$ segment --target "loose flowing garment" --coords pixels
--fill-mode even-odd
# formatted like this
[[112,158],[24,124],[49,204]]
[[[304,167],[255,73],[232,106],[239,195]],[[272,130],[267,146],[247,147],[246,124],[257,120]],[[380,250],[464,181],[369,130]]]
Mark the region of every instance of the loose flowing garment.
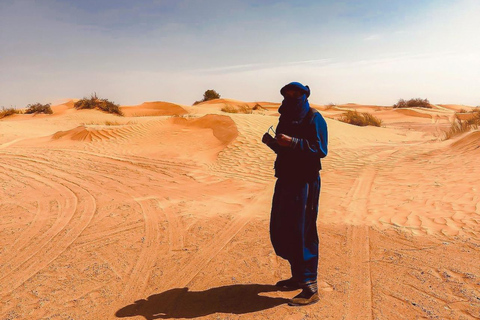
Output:
[[317,178],[307,182],[295,181],[291,181],[281,178],[277,180],[273,200],[270,225],[270,233],[272,244],[277,255],[289,261],[291,268],[292,276],[300,282],[305,282],[317,279],[319,241],[317,232],[316,223],[318,213],[319,195],[321,183],[319,176]]
[[280,146],[275,139],[267,145],[278,155],[275,162],[275,175],[278,179],[276,183],[272,206],[270,229],[271,240],[276,254],[290,262],[293,277],[300,282],[305,282],[317,279],[318,255],[318,247],[319,243],[316,225],[319,204],[321,159],[327,155],[328,135],[326,122],[320,113],[310,108],[307,98],[311,92],[308,87],[294,81],[281,89],[282,96],[287,89],[300,90],[304,94],[297,98],[285,98],[279,109],[281,116],[276,130],[276,134],[284,134],[293,138],[290,146]]

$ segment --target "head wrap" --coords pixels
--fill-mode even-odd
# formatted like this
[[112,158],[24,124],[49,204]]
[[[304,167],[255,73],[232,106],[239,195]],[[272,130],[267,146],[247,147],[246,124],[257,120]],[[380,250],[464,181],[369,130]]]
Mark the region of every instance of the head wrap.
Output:
[[[308,86],[305,86],[298,82],[291,82],[283,87],[280,92],[284,97],[284,99],[279,109],[279,113],[281,114],[280,121],[297,122],[301,121],[307,114],[310,109],[308,98],[310,94],[310,90]],[[285,92],[285,91],[290,89],[299,91],[303,94],[300,97],[296,98],[285,97]]]

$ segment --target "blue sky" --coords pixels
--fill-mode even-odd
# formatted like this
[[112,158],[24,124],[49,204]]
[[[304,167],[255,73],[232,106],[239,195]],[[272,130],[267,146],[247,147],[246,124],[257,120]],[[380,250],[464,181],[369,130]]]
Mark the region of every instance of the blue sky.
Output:
[[445,0],[289,1],[148,0],[142,1],[119,1],[0,0],[0,105],[21,107],[34,102],[54,102],[64,98],[80,98],[93,92],[121,104],[138,104],[144,101],[160,100],[189,104],[201,98],[206,89],[215,89],[225,97],[249,101],[258,100],[280,101],[279,88],[290,81],[300,81],[312,87],[311,101],[315,103],[344,103],[351,102],[391,105],[401,98],[423,97],[434,103],[480,104],[480,10],[480,0]]

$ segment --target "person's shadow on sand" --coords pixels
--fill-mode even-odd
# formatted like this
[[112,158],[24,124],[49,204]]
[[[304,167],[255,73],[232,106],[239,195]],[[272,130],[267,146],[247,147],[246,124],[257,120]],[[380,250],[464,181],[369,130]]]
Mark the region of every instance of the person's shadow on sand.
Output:
[[288,302],[290,300],[283,298],[270,297],[258,295],[260,293],[266,292],[281,291],[278,287],[271,285],[248,284],[246,285],[233,285],[214,288],[203,291],[188,291],[188,288],[179,288],[173,289],[157,294],[152,295],[145,299],[139,300],[130,305],[124,307],[117,311],[115,315],[119,318],[137,316],[143,316],[146,320],[161,319],[184,318],[194,318],[217,313],[243,314],[268,309]]

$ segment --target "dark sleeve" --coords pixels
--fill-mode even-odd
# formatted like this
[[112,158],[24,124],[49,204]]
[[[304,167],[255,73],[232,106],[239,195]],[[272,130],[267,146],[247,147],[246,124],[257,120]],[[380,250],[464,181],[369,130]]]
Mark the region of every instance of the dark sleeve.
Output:
[[[276,140],[274,140],[268,144],[266,145],[269,147],[277,154],[279,153],[281,149],[286,149],[289,147],[284,147],[280,146]],[[281,132],[283,131],[283,127],[281,123],[279,122],[275,130],[275,132]]]
[[276,140],[274,141],[273,141],[266,145],[269,147],[270,147],[277,155],[279,151],[282,147],[280,146]]
[[320,113],[316,113],[312,120],[309,124],[314,132],[310,139],[292,137],[292,143],[291,148],[296,151],[313,155],[317,155],[321,158],[323,158],[327,155],[328,151],[328,135],[327,126],[326,122],[323,117]]

